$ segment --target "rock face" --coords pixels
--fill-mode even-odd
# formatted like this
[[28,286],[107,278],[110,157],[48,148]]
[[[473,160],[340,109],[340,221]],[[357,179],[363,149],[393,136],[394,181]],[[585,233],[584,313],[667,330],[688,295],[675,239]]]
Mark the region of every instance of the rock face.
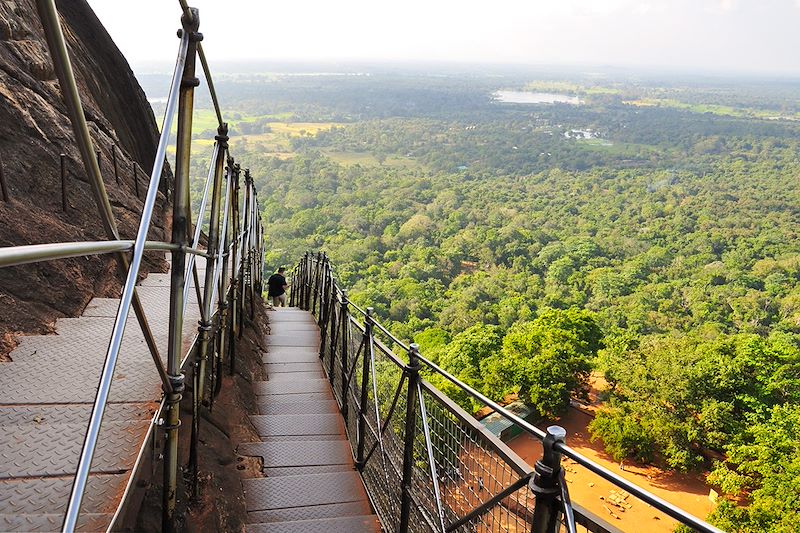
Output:
[[[0,198],[0,246],[106,239],[78,151],[33,0],[0,0],[0,159],[10,198]],[[101,168],[121,237],[131,239],[135,236],[142,207],[134,181],[135,165],[141,167],[137,174],[140,198],[144,196],[158,141],[158,133],[153,113],[128,64],[85,0],[65,0],[57,2],[93,141],[100,152]],[[47,262],[0,269],[0,361],[16,344],[15,337],[22,333],[47,333],[57,317],[78,315],[93,296],[118,297],[121,277],[112,256],[96,256]],[[168,240],[166,198],[160,193],[149,240]],[[67,155],[68,209],[62,210],[60,156]],[[165,270],[166,264],[159,255],[147,258],[142,270]],[[116,154],[118,172],[116,177],[112,163],[112,149]]]

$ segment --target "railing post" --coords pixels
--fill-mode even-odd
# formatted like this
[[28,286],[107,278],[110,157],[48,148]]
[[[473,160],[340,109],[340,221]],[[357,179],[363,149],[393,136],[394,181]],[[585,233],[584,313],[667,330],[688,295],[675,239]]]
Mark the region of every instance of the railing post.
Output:
[[341,411],[346,425],[349,410],[348,407],[348,396],[347,392],[348,382],[347,378],[348,372],[348,363],[350,347],[349,330],[350,332],[349,321],[349,302],[346,291],[343,290],[340,314],[341,357],[341,384],[342,404]]
[[[162,530],[170,533],[177,529],[175,517],[179,457],[178,452],[178,429],[180,425],[179,405],[183,386],[183,378],[180,367],[183,344],[183,294],[185,274],[185,253],[182,249],[172,250],[168,355],[167,369],[174,392],[167,397],[166,435],[164,473]],[[194,89],[200,82],[195,76],[197,44],[202,37],[198,32],[199,24],[198,10],[192,9],[190,18],[184,15],[182,19],[182,32],[188,32],[189,44],[180,88],[178,120],[177,128],[174,205],[172,227],[172,243],[185,246],[189,239],[188,216],[190,207],[189,182],[192,118]]]
[[414,461],[414,443],[416,435],[416,407],[420,365],[419,360],[419,347],[415,342],[409,345],[409,365],[404,369],[408,377],[407,384],[406,413],[404,433],[403,463],[401,491],[401,499],[400,522],[398,530],[401,533],[407,533],[409,528],[411,502],[412,480]]
[[363,353],[360,398],[360,403],[358,415],[358,419],[356,461],[356,467],[360,472],[365,466],[364,458],[366,422],[370,372],[370,366],[373,358],[374,342],[374,322],[373,315],[375,310],[371,307],[367,307],[365,321],[365,332],[366,342]]
[[[200,411],[204,399],[205,379],[212,327],[211,318],[212,311],[211,304],[215,281],[215,267],[218,259],[219,243],[219,227],[222,198],[222,179],[225,162],[225,153],[227,149],[228,133],[227,123],[218,127],[215,165],[211,195],[211,208],[209,224],[207,252],[209,256],[206,261],[201,318],[198,324],[199,341],[193,368],[193,410],[189,460],[192,488],[192,496],[195,500],[199,497],[198,462],[198,451]],[[198,220],[196,224],[202,224],[202,220]]]
[[2,196],[3,202],[9,202],[10,198],[3,168],[3,162],[1,157],[0,160],[0,193]]
[[[329,305],[330,312],[329,324],[330,332],[330,339],[329,350],[330,356],[328,368],[328,377],[331,384],[333,386],[336,355],[337,347],[336,343],[337,339],[337,327],[335,307],[337,303],[336,290],[331,291],[330,306]],[[332,285],[334,281],[332,277]]]
[[230,289],[231,293],[229,340],[229,345],[228,350],[230,362],[230,374],[233,375],[235,371],[235,366],[236,354],[235,345],[237,334],[239,309],[238,308],[238,300],[239,268],[238,264],[240,260],[241,251],[241,247],[239,243],[240,225],[239,206],[239,192],[240,188],[239,181],[241,170],[239,163],[234,163],[233,180],[233,196],[231,200],[232,214],[232,252],[231,261],[232,269],[231,276],[232,276]]
[[116,184],[119,185],[120,183],[118,167],[117,156],[117,152],[116,145],[112,143],[112,163]]
[[61,181],[62,203],[62,211],[66,213],[68,210],[68,191],[67,187],[66,166],[66,154],[61,153],[60,156],[60,175]]
[[219,320],[218,333],[219,337],[217,363],[215,372],[216,378],[212,399],[213,405],[213,396],[219,393],[221,389],[224,356],[228,351],[228,301],[230,290],[230,281],[228,272],[232,242],[232,208],[231,210],[233,171],[233,159],[229,157],[227,162],[226,183],[226,190],[223,227],[224,231],[222,237],[223,243],[221,248],[222,252],[222,262],[218,303],[219,311]]
[[331,283],[329,274],[327,272],[327,267],[326,265],[325,288],[321,297],[321,304],[318,325],[320,329],[320,346],[319,355],[320,359],[324,359],[324,352],[327,340],[328,328],[328,318],[330,311],[330,302],[329,293],[331,289]]
[[290,292],[289,301],[289,307],[296,307],[297,303],[297,291],[299,276],[299,262],[292,271]]
[[244,326],[244,315],[248,286],[253,281],[245,279],[249,272],[251,257],[251,251],[249,246],[251,234],[251,198],[252,194],[251,187],[252,180],[250,176],[249,169],[245,169],[245,196],[243,206],[244,216],[244,220],[242,224],[243,232],[241,252],[242,261],[241,266],[239,291],[238,328],[238,339],[242,338]]
[[316,315],[318,297],[321,293],[321,252],[317,252],[316,257],[316,263],[314,271],[314,288],[312,294],[312,309],[311,311],[312,315]]
[[306,272],[305,296],[303,309],[310,310],[311,306],[311,295],[313,290],[312,285],[312,270],[314,262],[313,261],[313,253],[309,253],[308,256]]
[[559,478],[561,467],[561,455],[555,448],[556,442],[564,442],[567,433],[564,428],[555,425],[547,427],[547,432],[543,442],[543,457],[535,463],[535,473],[529,485],[536,498],[531,533],[558,533],[559,527],[560,503],[558,497],[560,493]]

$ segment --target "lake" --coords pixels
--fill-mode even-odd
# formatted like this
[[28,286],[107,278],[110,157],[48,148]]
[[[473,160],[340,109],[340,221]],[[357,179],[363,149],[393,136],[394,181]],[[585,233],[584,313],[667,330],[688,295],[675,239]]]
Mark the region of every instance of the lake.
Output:
[[500,90],[493,93],[493,97],[497,101],[505,103],[532,104],[544,104],[565,103],[575,105],[579,105],[584,102],[576,96],[571,96],[562,94],[538,92]]

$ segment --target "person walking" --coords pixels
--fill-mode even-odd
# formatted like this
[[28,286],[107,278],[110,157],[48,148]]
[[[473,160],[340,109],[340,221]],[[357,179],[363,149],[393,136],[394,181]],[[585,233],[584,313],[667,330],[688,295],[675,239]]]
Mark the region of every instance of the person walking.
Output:
[[268,280],[268,295],[272,300],[273,307],[286,306],[286,290],[288,286],[286,279],[284,275],[285,269],[284,267],[280,267],[277,272],[270,276]]

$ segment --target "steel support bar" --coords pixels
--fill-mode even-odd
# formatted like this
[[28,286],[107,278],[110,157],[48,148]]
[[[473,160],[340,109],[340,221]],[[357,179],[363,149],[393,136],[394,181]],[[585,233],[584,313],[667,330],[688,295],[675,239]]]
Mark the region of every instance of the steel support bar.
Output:
[[356,466],[358,470],[363,470],[365,463],[364,459],[366,420],[369,391],[370,364],[374,357],[374,346],[373,315],[374,311],[372,307],[367,307],[367,313],[365,319],[365,330],[364,335],[366,343],[362,363],[362,369],[359,412],[358,417],[357,433]]
[[[100,213],[101,222],[108,240],[120,240],[116,225],[112,208],[104,184],[83,109],[69,54],[54,0],[37,0],[37,11],[44,30],[50,53],[72,126],[76,142],[82,157],[85,171],[90,183],[94,199]],[[145,316],[144,309],[134,288],[132,299],[134,311],[152,358],[162,380],[166,384],[166,375],[154,336]],[[127,256],[121,253],[116,255],[121,275],[125,277],[129,274],[130,266]]]
[[200,410],[204,397],[205,378],[209,347],[212,340],[211,335],[212,325],[210,319],[212,311],[212,301],[215,284],[216,263],[219,246],[219,228],[222,197],[222,178],[224,169],[228,138],[227,133],[227,125],[223,124],[218,130],[211,197],[211,207],[208,236],[208,246],[209,258],[206,265],[203,291],[201,320],[198,327],[199,337],[199,348],[196,352],[193,371],[193,411],[190,454],[189,462],[192,486],[192,495],[195,500],[199,497],[198,458]]
[[[190,207],[189,180],[194,89],[200,83],[195,76],[197,42],[203,37],[198,33],[199,17],[197,10],[191,10],[192,17],[182,16],[182,36],[188,37],[189,45],[180,84],[179,107],[176,147],[175,184],[172,226],[172,243],[186,245],[189,235],[189,211]],[[179,404],[180,398],[179,387],[175,394],[168,395],[167,408],[167,421],[164,470],[162,530],[169,533],[177,530],[175,511],[179,460],[178,453],[178,429],[180,425]],[[182,387],[183,379],[180,369],[180,360],[182,349],[182,337],[186,259],[183,251],[173,251],[170,292],[170,314],[168,352],[168,372],[174,383]]]
[[[114,240],[112,241],[83,241],[64,243],[57,243],[4,247],[0,248],[0,268],[46,261],[119,252],[128,252],[133,250],[135,241],[131,240]],[[170,251],[181,247],[168,243],[156,241],[145,241],[144,250],[153,250]],[[189,248],[183,248],[186,253],[200,252]]]
[[483,514],[488,512],[506,498],[529,483],[530,476],[524,476],[519,479],[491,498],[483,503],[455,522],[447,526],[446,532],[456,531],[464,525],[470,522]]
[[535,496],[535,503],[531,533],[557,533],[560,527],[560,505],[559,498],[561,491],[559,484],[559,480],[561,472],[561,454],[554,449],[555,442],[563,442],[567,432],[559,426],[549,426],[543,441],[543,457],[535,463],[535,473],[529,484],[531,490]]
[[348,397],[347,391],[348,383],[347,377],[350,346],[350,323],[348,301],[346,291],[342,291],[342,299],[340,311],[340,323],[341,351],[340,355],[341,369],[341,391],[342,399],[341,412],[346,424],[349,412]]
[[403,438],[403,463],[401,487],[401,499],[400,520],[398,529],[399,533],[407,533],[409,529],[410,515],[412,499],[411,495],[412,489],[412,479],[414,464],[414,443],[416,435],[416,405],[420,365],[418,357],[419,353],[417,344],[412,343],[409,348],[409,364],[403,371],[408,374],[406,405],[406,414]]
[[240,166],[234,163],[233,174],[233,194],[231,199],[232,217],[232,252],[231,263],[232,267],[231,294],[230,314],[229,343],[228,349],[230,364],[230,374],[232,375],[235,371],[235,362],[236,358],[235,345],[238,329],[238,292],[239,274],[238,265],[241,253],[238,237],[240,229],[239,202],[239,190]]

